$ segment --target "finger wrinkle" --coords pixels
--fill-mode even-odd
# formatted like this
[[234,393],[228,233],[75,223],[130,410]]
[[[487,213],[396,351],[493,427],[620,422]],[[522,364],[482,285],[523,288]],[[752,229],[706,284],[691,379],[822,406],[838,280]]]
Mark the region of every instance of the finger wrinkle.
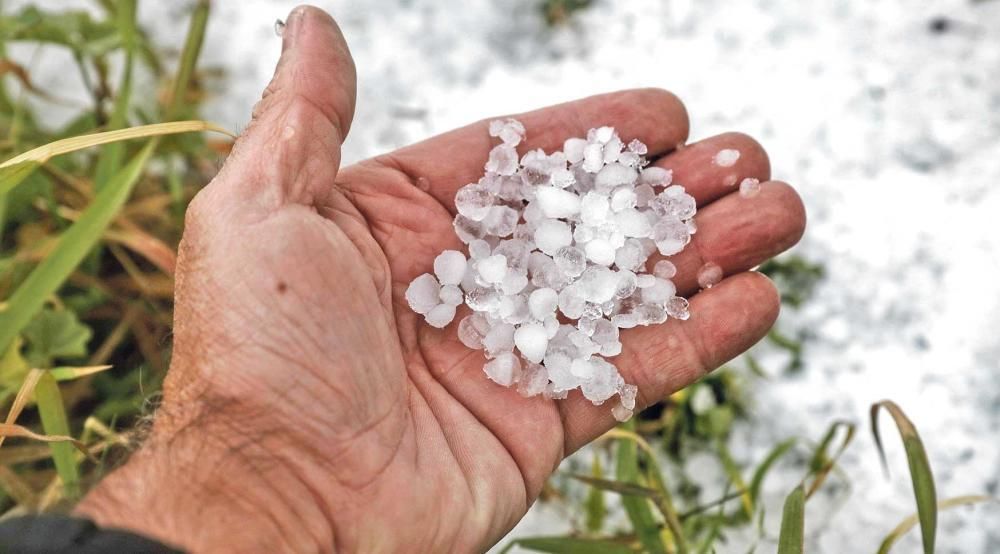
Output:
[[[707,373],[698,349],[692,343],[692,333],[688,328],[692,326],[688,321],[675,320],[673,325],[659,331],[657,337],[646,340],[638,351],[634,348],[632,367],[636,368],[633,382],[644,384],[638,388],[637,406],[647,407],[658,402],[678,388],[673,383],[687,383],[702,376]],[[634,339],[629,344],[635,344]],[[691,375],[697,376],[692,379]]]
[[[364,215],[367,221],[372,222],[381,220],[390,225],[402,228],[415,233],[423,233],[427,231],[427,222],[437,220],[443,215],[434,208],[439,207],[447,214],[455,215],[433,196],[416,185],[416,180],[423,177],[415,178],[400,167],[389,166],[380,161],[368,160],[357,166],[376,174],[357,181],[350,179],[337,181],[338,187]],[[375,217],[381,213],[377,206],[378,200],[409,200],[407,213],[391,222]],[[367,184],[371,182],[380,183],[377,189]],[[426,213],[415,214],[411,210],[419,210]],[[355,182],[367,183],[359,185]]]
[[[701,292],[693,298],[692,314],[697,314],[700,305],[708,305],[711,295],[727,295],[732,299],[739,293],[739,300],[728,302],[712,301],[713,310],[705,311],[703,319],[690,337],[697,349],[699,362],[703,374],[715,369],[752,345],[766,334],[777,318],[780,302],[775,288],[767,277],[757,272],[744,272],[726,279],[719,285]],[[726,348],[712,348],[711,345],[726,345]],[[725,305],[725,311],[719,308]]]

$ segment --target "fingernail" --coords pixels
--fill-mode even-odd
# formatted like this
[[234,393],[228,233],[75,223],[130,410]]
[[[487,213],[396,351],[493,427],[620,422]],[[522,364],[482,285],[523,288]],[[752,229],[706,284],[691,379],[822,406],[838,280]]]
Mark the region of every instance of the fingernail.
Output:
[[300,31],[307,7],[299,6],[292,10],[282,25],[280,35],[282,38],[282,49],[283,51],[294,44]]

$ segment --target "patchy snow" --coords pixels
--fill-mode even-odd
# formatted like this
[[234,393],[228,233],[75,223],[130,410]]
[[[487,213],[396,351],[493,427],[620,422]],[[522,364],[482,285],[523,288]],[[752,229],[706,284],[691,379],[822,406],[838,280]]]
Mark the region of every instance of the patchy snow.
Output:
[[[938,3],[834,1],[829,2],[600,0],[554,33],[545,28],[532,0],[467,0],[434,4],[390,1],[321,3],[339,19],[355,56],[360,80],[357,117],[346,146],[345,160],[353,161],[474,120],[624,87],[657,86],[675,91],[688,104],[695,139],[731,129],[755,135],[769,150],[775,175],[800,187],[811,221],[798,253],[827,264],[828,278],[803,312],[783,314],[782,326],[811,330],[803,372],[771,380],[755,389],[754,421],[739,428],[733,444],[737,457],[759,459],[777,439],[796,434],[816,438],[832,419],[852,419],[865,428],[869,403],[891,397],[907,411],[926,441],[941,497],[984,492],[996,495],[1000,478],[1000,356],[1000,233],[996,229],[1000,204],[1000,2],[944,0]],[[863,431],[842,462],[852,489],[844,501],[811,502],[806,524],[811,552],[873,551],[881,539],[913,506],[901,447],[887,425],[892,480],[883,479],[871,438]],[[209,115],[230,128],[242,128],[279,54],[273,19],[285,16],[293,1],[217,2],[205,48],[205,59],[230,69],[231,81],[209,105]],[[939,518],[939,552],[1000,552],[1000,510],[994,506],[948,511]],[[184,22],[181,6],[145,4],[142,19],[159,35],[177,41]],[[514,530],[515,535],[560,532],[566,521],[551,508],[539,506]],[[780,502],[796,475],[789,473],[768,480],[768,531],[775,536]],[[943,33],[931,32],[930,20],[946,14],[951,23]],[[918,550],[917,532],[896,547],[901,553]]]

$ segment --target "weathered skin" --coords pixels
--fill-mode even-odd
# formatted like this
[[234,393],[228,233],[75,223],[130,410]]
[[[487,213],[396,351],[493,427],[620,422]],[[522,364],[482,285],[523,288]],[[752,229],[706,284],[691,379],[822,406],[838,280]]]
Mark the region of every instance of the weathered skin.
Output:
[[[521,396],[484,378],[482,356],[457,342],[454,323],[444,330],[431,329],[406,307],[403,292],[414,277],[429,270],[436,253],[460,246],[450,226],[455,190],[480,175],[491,144],[484,121],[356,165],[340,168],[340,146],[350,126],[355,102],[355,70],[346,45],[333,19],[315,8],[299,8],[288,19],[278,71],[224,168],[190,205],[177,271],[173,360],[151,437],[126,465],[102,481],[77,510],[104,525],[129,528],[194,551],[473,552],[490,547],[522,517],[562,458],[614,425],[608,406],[596,407],[575,394],[563,402]],[[623,332],[624,352],[616,361],[627,381],[640,385],[640,408],[692,382],[756,342],[772,324],[780,304],[768,279],[745,270],[796,243],[806,222],[800,199],[787,184],[764,181],[759,197],[742,199],[725,183],[732,174],[768,181],[768,156],[745,134],[724,134],[676,150],[687,139],[688,117],[676,96],[648,88],[609,94],[518,115],[530,134],[523,148],[559,149],[564,139],[600,125],[614,125],[626,140],[639,137],[699,202],[698,232],[691,246],[675,258],[680,293],[695,294],[697,270],[707,259],[719,264],[728,276],[715,287],[692,297],[691,320]],[[721,148],[738,148],[742,155],[734,167],[721,168],[709,162]]]

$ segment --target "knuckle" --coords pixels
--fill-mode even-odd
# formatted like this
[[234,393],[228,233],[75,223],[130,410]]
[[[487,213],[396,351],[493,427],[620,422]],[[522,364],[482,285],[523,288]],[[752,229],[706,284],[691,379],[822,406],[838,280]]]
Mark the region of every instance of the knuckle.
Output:
[[185,212],[184,225],[186,233],[202,227],[207,215],[208,208],[205,204],[209,203],[207,191],[204,189],[196,194],[189,203]]

